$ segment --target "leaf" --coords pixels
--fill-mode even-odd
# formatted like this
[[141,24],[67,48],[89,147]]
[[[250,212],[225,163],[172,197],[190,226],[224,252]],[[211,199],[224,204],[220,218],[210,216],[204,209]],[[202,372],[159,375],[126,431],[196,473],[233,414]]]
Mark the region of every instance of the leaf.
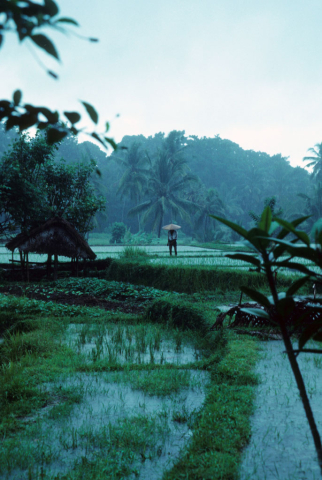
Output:
[[244,262],[250,263],[254,265],[259,268],[260,266],[260,262],[258,258],[251,255],[243,254],[239,254],[235,253],[237,254],[229,254],[225,255],[225,257],[237,260],[246,261]]
[[287,291],[287,296],[293,296],[308,280],[312,277],[308,276],[305,276],[294,282],[291,286]]
[[239,225],[232,222],[221,217],[220,217],[213,215],[208,215],[211,217],[215,219],[229,227],[241,236],[246,239],[247,239],[248,233],[248,231]]
[[58,79],[59,78],[57,74],[54,72],[50,70],[47,70],[47,74],[48,74],[55,79]]
[[[115,150],[119,149],[118,148],[117,144],[115,142],[112,138],[106,137],[104,137],[105,141]],[[124,148],[127,149],[127,147]]]
[[93,106],[86,102],[82,101],[81,102],[84,106],[88,114],[94,123],[97,124],[98,122],[98,115],[96,111]]
[[299,263],[294,262],[290,262],[284,261],[286,262],[280,262],[276,263],[276,266],[280,267],[289,268],[289,269],[298,271],[306,275],[315,275],[315,272],[314,272],[310,270],[304,265]]
[[41,34],[37,34],[35,35],[31,35],[30,37],[36,45],[44,50],[49,54],[56,58],[59,62],[59,56],[57,51],[53,43],[45,35]]
[[263,230],[268,234],[272,221],[272,212],[270,207],[268,205],[264,210],[261,216],[261,217],[258,227]]
[[245,293],[247,295],[252,299],[258,303],[262,305],[267,307],[271,307],[271,304],[269,300],[266,296],[259,292],[248,287],[244,286],[240,287],[241,291]]
[[52,17],[58,14],[59,12],[59,10],[57,4],[52,0],[44,0],[45,6],[50,16]]
[[67,135],[67,131],[63,130],[61,130],[54,128],[52,128],[47,131],[47,143],[51,145],[60,141]]
[[72,24],[76,26],[79,26],[78,22],[71,18],[67,17],[62,17],[55,21],[57,22],[54,23],[67,23]]
[[308,246],[310,245],[310,241],[308,236],[305,232],[296,230],[296,228],[290,223],[282,219],[275,219],[277,223],[278,223],[282,226],[287,230],[295,235],[304,243]]
[[104,143],[97,133],[95,132],[94,132],[90,135],[99,142],[105,147]]
[[22,93],[21,90],[16,90],[13,95],[13,98],[15,106],[18,106],[20,102],[22,97]]
[[109,122],[106,122],[105,127],[106,131],[105,129],[106,134],[109,130],[110,128],[110,126]]
[[322,327],[322,320],[315,320],[312,324],[306,327],[300,336],[299,341],[299,349],[302,349],[309,339],[310,340]]
[[[296,227],[305,221],[309,218],[310,218],[310,214],[309,216],[299,217],[301,218],[296,219],[291,222],[290,223],[291,226]],[[282,239],[290,232],[288,229],[283,228],[281,232],[278,234],[277,238]],[[278,224],[281,219],[275,218],[274,218],[274,222],[275,220]]]
[[77,123],[81,119],[81,115],[77,112],[69,112],[65,111],[64,114],[69,121],[73,124]]
[[244,308],[240,310],[251,315],[267,319],[270,319],[270,317],[266,311],[261,309],[251,308]]

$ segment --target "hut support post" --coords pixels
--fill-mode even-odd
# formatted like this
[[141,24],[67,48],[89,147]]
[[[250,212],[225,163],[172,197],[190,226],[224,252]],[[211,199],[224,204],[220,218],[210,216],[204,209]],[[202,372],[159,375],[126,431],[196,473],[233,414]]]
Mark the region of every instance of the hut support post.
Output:
[[48,280],[50,278],[51,268],[51,261],[52,257],[49,253],[48,255],[47,262],[46,271]]
[[26,258],[26,267],[27,281],[29,284],[29,254],[27,251]]
[[12,270],[14,270],[14,252],[12,249]]
[[57,280],[57,276],[58,264],[58,256],[56,253],[54,256],[54,280]]
[[76,258],[76,277],[78,277],[79,272],[79,268],[78,255]]
[[24,282],[24,262],[23,253],[20,249],[19,251],[20,257],[21,267],[22,279]]

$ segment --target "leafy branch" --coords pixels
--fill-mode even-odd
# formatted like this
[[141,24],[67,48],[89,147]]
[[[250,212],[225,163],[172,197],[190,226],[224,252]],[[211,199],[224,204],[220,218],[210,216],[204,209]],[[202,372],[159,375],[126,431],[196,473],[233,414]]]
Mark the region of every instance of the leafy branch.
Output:
[[[38,33],[40,28],[49,27],[62,33],[75,33],[66,29],[64,25],[78,27],[77,21],[68,17],[58,17],[59,9],[57,3],[53,0],[44,0],[43,5],[27,0],[20,2],[13,0],[0,0],[0,48],[3,47],[5,34],[10,31],[16,33],[20,42],[27,40],[60,62],[59,54],[52,40],[42,33]],[[40,107],[29,104],[21,104],[22,94],[21,90],[16,90],[13,95],[13,100],[0,100],[0,121],[5,121],[6,131],[16,127],[21,132],[31,127],[35,127],[41,130],[47,129],[47,139],[50,144],[56,143],[63,139],[70,132],[75,135],[83,132],[97,141],[106,149],[110,146],[116,150],[115,141],[107,135],[109,128],[109,123],[105,122],[105,131],[100,134],[96,131],[88,132],[75,126],[81,119],[81,113],[74,111],[64,111],[62,115],[45,107]],[[99,117],[97,112],[93,106],[82,100],[82,104],[93,123],[97,126]],[[59,76],[51,70],[47,69],[47,73],[55,79]],[[87,41],[98,42],[96,38],[88,37]]]

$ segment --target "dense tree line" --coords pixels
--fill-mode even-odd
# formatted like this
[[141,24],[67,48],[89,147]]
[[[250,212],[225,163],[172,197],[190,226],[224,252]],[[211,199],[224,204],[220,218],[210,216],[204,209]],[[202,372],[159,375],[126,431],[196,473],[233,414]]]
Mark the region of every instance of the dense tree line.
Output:
[[[44,197],[42,213],[31,214],[34,223],[40,222],[47,216],[59,213],[70,219],[84,233],[93,227],[98,231],[109,231],[113,222],[124,222],[132,234],[142,230],[159,232],[162,224],[173,222],[181,224],[185,233],[204,241],[232,238],[233,234],[224,227],[209,219],[209,214],[215,214],[229,218],[248,227],[256,223],[256,218],[268,202],[273,202],[280,216],[290,219],[303,213],[313,215],[304,227],[309,231],[320,216],[322,209],[321,165],[320,150],[316,147],[306,159],[315,168],[311,176],[306,169],[299,167],[293,168],[285,157],[242,149],[234,142],[215,136],[211,138],[206,137],[186,136],[184,131],[173,131],[166,137],[162,132],[146,138],[142,135],[124,137],[117,150],[108,156],[96,145],[90,142],[78,143],[76,136],[70,135],[56,147],[42,145],[44,157],[48,148],[48,157],[42,165],[42,184],[27,192],[15,182],[13,157],[17,157],[21,137],[12,131],[8,132],[0,128],[1,181],[3,185],[11,179],[10,190],[2,188],[1,208],[20,229],[25,229],[23,216],[20,210],[23,203],[28,203],[28,209],[32,212],[33,196],[35,205],[39,205],[39,198]],[[86,202],[77,204],[76,199],[82,197],[77,192],[77,182],[87,181]],[[69,187],[64,190],[62,204],[58,200],[59,196],[53,185],[66,183],[69,177]],[[35,166],[23,160],[25,171],[29,170],[31,184]],[[16,188],[27,202],[13,201],[12,196]],[[40,134],[24,143],[46,142]],[[34,159],[35,165],[40,165],[39,160]],[[43,185],[47,185],[45,195]],[[94,199],[91,205],[90,198]]]

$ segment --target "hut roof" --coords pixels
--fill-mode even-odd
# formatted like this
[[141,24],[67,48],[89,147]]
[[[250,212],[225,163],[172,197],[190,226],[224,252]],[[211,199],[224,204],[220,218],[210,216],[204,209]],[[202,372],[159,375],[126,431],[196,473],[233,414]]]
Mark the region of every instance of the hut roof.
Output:
[[28,234],[19,234],[5,245],[11,251],[18,249],[26,253],[33,252],[31,253],[58,255],[69,257],[80,257],[86,259],[95,259],[96,255],[85,240],[67,220],[59,217],[54,217],[45,222],[44,224],[34,229]]

